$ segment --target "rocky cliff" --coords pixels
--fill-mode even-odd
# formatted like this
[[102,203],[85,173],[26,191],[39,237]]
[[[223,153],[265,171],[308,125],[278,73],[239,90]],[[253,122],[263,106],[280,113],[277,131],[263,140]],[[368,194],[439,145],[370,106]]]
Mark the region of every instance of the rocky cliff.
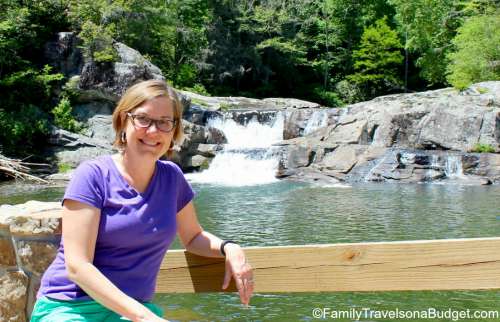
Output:
[[[284,114],[284,141],[278,144],[281,161],[277,176],[303,180],[350,181],[383,181],[418,182],[448,179],[469,179],[468,183],[499,183],[500,176],[500,82],[486,82],[477,84],[462,92],[450,88],[416,93],[391,95],[341,108],[326,108],[314,103],[294,99],[270,98],[261,100],[242,97],[207,97],[187,92],[180,92],[185,109],[184,118],[185,139],[174,159],[187,171],[195,171],[207,166],[226,141],[224,134],[206,123],[211,118],[224,115],[242,124],[253,118],[265,123],[279,112]],[[75,116],[87,126],[82,133],[77,134],[54,128],[49,151],[56,161],[74,167],[84,160],[106,153],[113,153],[111,146],[114,136],[111,124],[111,114],[117,100],[127,87],[140,80],[153,78],[162,79],[161,71],[133,49],[119,43],[114,44],[120,57],[116,63],[102,65],[85,61],[78,52],[77,42],[71,34],[61,33],[58,41],[48,44],[47,59],[70,79],[68,83],[78,95],[78,103],[74,108]],[[319,113],[323,116],[322,126],[311,133],[306,124]],[[475,153],[485,149],[495,153]]]

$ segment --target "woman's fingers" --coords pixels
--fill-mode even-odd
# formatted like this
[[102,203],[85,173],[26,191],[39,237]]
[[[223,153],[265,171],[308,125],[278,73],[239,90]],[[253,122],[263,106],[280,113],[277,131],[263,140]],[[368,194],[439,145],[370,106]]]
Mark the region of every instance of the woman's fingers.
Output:
[[237,276],[236,281],[241,280],[240,287],[237,281],[237,285],[240,296],[241,302],[246,305],[248,305],[253,292],[254,286],[254,280],[252,270],[249,264],[245,262],[241,270],[240,274],[236,275]]
[[242,304],[248,305],[254,289],[254,279],[251,265],[247,261],[243,250],[237,245],[226,250],[227,257],[226,258],[226,270],[224,278],[223,288],[225,289],[229,284],[231,277],[235,278],[235,282]]

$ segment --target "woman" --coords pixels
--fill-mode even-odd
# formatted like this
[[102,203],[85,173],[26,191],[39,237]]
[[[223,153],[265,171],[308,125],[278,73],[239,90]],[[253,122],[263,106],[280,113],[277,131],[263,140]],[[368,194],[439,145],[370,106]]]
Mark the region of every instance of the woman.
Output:
[[54,261],[44,274],[31,321],[123,321],[122,317],[134,321],[163,321],[161,309],[151,303],[159,267],[167,249],[177,234],[188,251],[202,256],[227,258],[223,287],[227,288],[233,276],[243,304],[248,304],[253,291],[252,271],[240,246],[230,241],[224,241],[203,230],[198,222],[192,200],[194,193],[180,170],[174,163],[160,160],[182,137],[182,107],[174,91],[164,81],[150,80],[135,85],[127,90],[113,113],[113,126],[116,132],[115,145],[121,152],[115,155],[102,157],[79,166],[66,190],[63,201],[63,223],[61,245]]

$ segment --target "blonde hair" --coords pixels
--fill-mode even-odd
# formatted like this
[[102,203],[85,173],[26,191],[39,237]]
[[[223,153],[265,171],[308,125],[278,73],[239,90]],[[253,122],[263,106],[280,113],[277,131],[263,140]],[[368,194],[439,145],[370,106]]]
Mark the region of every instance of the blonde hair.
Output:
[[122,133],[126,125],[127,113],[132,111],[147,101],[160,96],[163,96],[171,100],[173,104],[175,125],[173,136],[173,141],[167,153],[168,158],[172,155],[173,151],[172,149],[174,144],[180,144],[183,136],[182,117],[182,105],[175,91],[163,80],[147,80],[136,84],[128,88],[118,103],[113,113],[112,118],[113,127],[115,131],[115,138],[113,146],[121,150],[125,149],[126,143],[122,141]]

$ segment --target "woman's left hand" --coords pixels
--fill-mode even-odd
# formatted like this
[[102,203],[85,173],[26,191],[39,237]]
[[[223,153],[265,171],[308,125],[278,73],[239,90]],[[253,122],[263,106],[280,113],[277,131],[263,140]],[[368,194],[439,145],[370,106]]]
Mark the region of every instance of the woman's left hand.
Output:
[[254,289],[254,283],[252,269],[250,265],[246,260],[245,254],[239,245],[235,244],[227,244],[225,247],[226,258],[225,263],[225,274],[222,288],[225,289],[228,287],[232,277],[235,279],[236,286],[238,290],[242,304],[248,305]]

